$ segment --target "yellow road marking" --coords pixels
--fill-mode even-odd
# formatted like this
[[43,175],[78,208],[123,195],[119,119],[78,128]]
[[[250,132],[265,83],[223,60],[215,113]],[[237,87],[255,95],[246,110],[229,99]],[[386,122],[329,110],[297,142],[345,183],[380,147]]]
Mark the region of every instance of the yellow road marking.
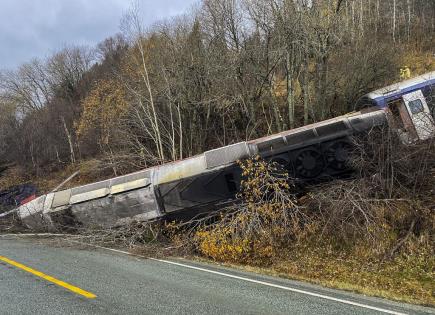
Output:
[[33,269],[22,264],[2,256],[0,256],[0,260],[13,266],[28,272],[45,280],[67,289],[75,293],[83,296],[90,299],[97,297],[92,293],[88,292],[77,287],[69,284],[63,281],[57,279],[51,276],[45,274],[39,271]]

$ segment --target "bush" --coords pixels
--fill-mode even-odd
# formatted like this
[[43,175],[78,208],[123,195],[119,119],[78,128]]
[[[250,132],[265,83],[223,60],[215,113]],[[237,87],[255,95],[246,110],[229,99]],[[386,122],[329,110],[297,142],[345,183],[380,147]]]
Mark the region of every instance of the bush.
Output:
[[415,253],[414,243],[426,243],[433,239],[435,222],[433,196],[435,161],[434,141],[404,146],[389,130],[379,130],[355,140],[352,164],[356,171],[356,177],[350,180],[337,180],[311,188],[309,193],[297,199],[289,175],[275,164],[270,164],[258,158],[240,162],[244,179],[241,185],[238,204],[226,210],[218,221],[211,224],[204,224],[196,233],[194,238],[198,249],[202,254],[215,260],[259,264],[270,264],[273,258],[302,246],[325,247],[378,261],[390,260],[397,256]]
[[298,236],[301,224],[306,217],[297,205],[288,174],[275,163],[269,164],[259,158],[238,162],[243,172],[243,180],[241,184],[241,191],[238,196],[239,202],[234,206],[225,211],[218,222],[211,225],[202,226],[196,233],[195,238],[201,253],[216,260],[239,262],[245,262],[254,264],[267,263],[270,258],[276,255],[277,251],[290,241]]

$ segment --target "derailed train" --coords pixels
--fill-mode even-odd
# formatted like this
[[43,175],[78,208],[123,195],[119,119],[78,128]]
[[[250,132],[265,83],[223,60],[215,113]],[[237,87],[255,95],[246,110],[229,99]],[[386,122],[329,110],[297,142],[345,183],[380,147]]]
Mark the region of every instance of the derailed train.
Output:
[[131,220],[145,221],[166,218],[180,218],[199,213],[217,210],[233,202],[241,181],[241,171],[235,161],[259,155],[263,158],[274,160],[288,168],[294,177],[302,180],[338,175],[346,171],[347,152],[350,145],[349,138],[353,135],[366,132],[377,126],[387,125],[395,130],[404,143],[431,138],[435,135],[433,92],[435,85],[435,71],[421,76],[366,94],[356,105],[355,112],[324,121],[247,142],[242,142],[211,150],[197,156],[147,169],[134,173],[87,185],[44,195],[19,208],[18,213],[23,223],[33,228],[43,225],[52,227],[73,223],[88,226],[96,226],[105,227],[121,225]]

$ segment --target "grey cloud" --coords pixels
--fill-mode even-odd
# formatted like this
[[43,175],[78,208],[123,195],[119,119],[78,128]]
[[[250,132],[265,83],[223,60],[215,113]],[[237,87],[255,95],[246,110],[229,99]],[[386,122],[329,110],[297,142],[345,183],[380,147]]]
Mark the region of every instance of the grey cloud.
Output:
[[[36,57],[42,58],[67,45],[94,45],[105,38],[118,32],[120,19],[130,6],[130,0],[0,0],[0,68],[15,68],[20,64]],[[157,21],[186,11],[197,0],[162,0],[158,1],[142,0],[140,4],[142,17],[145,25],[150,25]]]

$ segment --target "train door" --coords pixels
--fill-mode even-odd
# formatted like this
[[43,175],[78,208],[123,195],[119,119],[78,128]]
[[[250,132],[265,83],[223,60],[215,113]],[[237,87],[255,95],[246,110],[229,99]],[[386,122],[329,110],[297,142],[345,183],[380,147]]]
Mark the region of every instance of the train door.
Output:
[[403,100],[411,120],[417,136],[419,140],[425,140],[435,135],[435,124],[433,119],[431,116],[428,106],[421,90],[413,92],[403,95]]
[[396,131],[399,137],[403,143],[407,144],[411,143],[417,139],[417,134],[410,116],[404,101],[401,99],[397,99],[388,103],[387,117],[390,128]]

